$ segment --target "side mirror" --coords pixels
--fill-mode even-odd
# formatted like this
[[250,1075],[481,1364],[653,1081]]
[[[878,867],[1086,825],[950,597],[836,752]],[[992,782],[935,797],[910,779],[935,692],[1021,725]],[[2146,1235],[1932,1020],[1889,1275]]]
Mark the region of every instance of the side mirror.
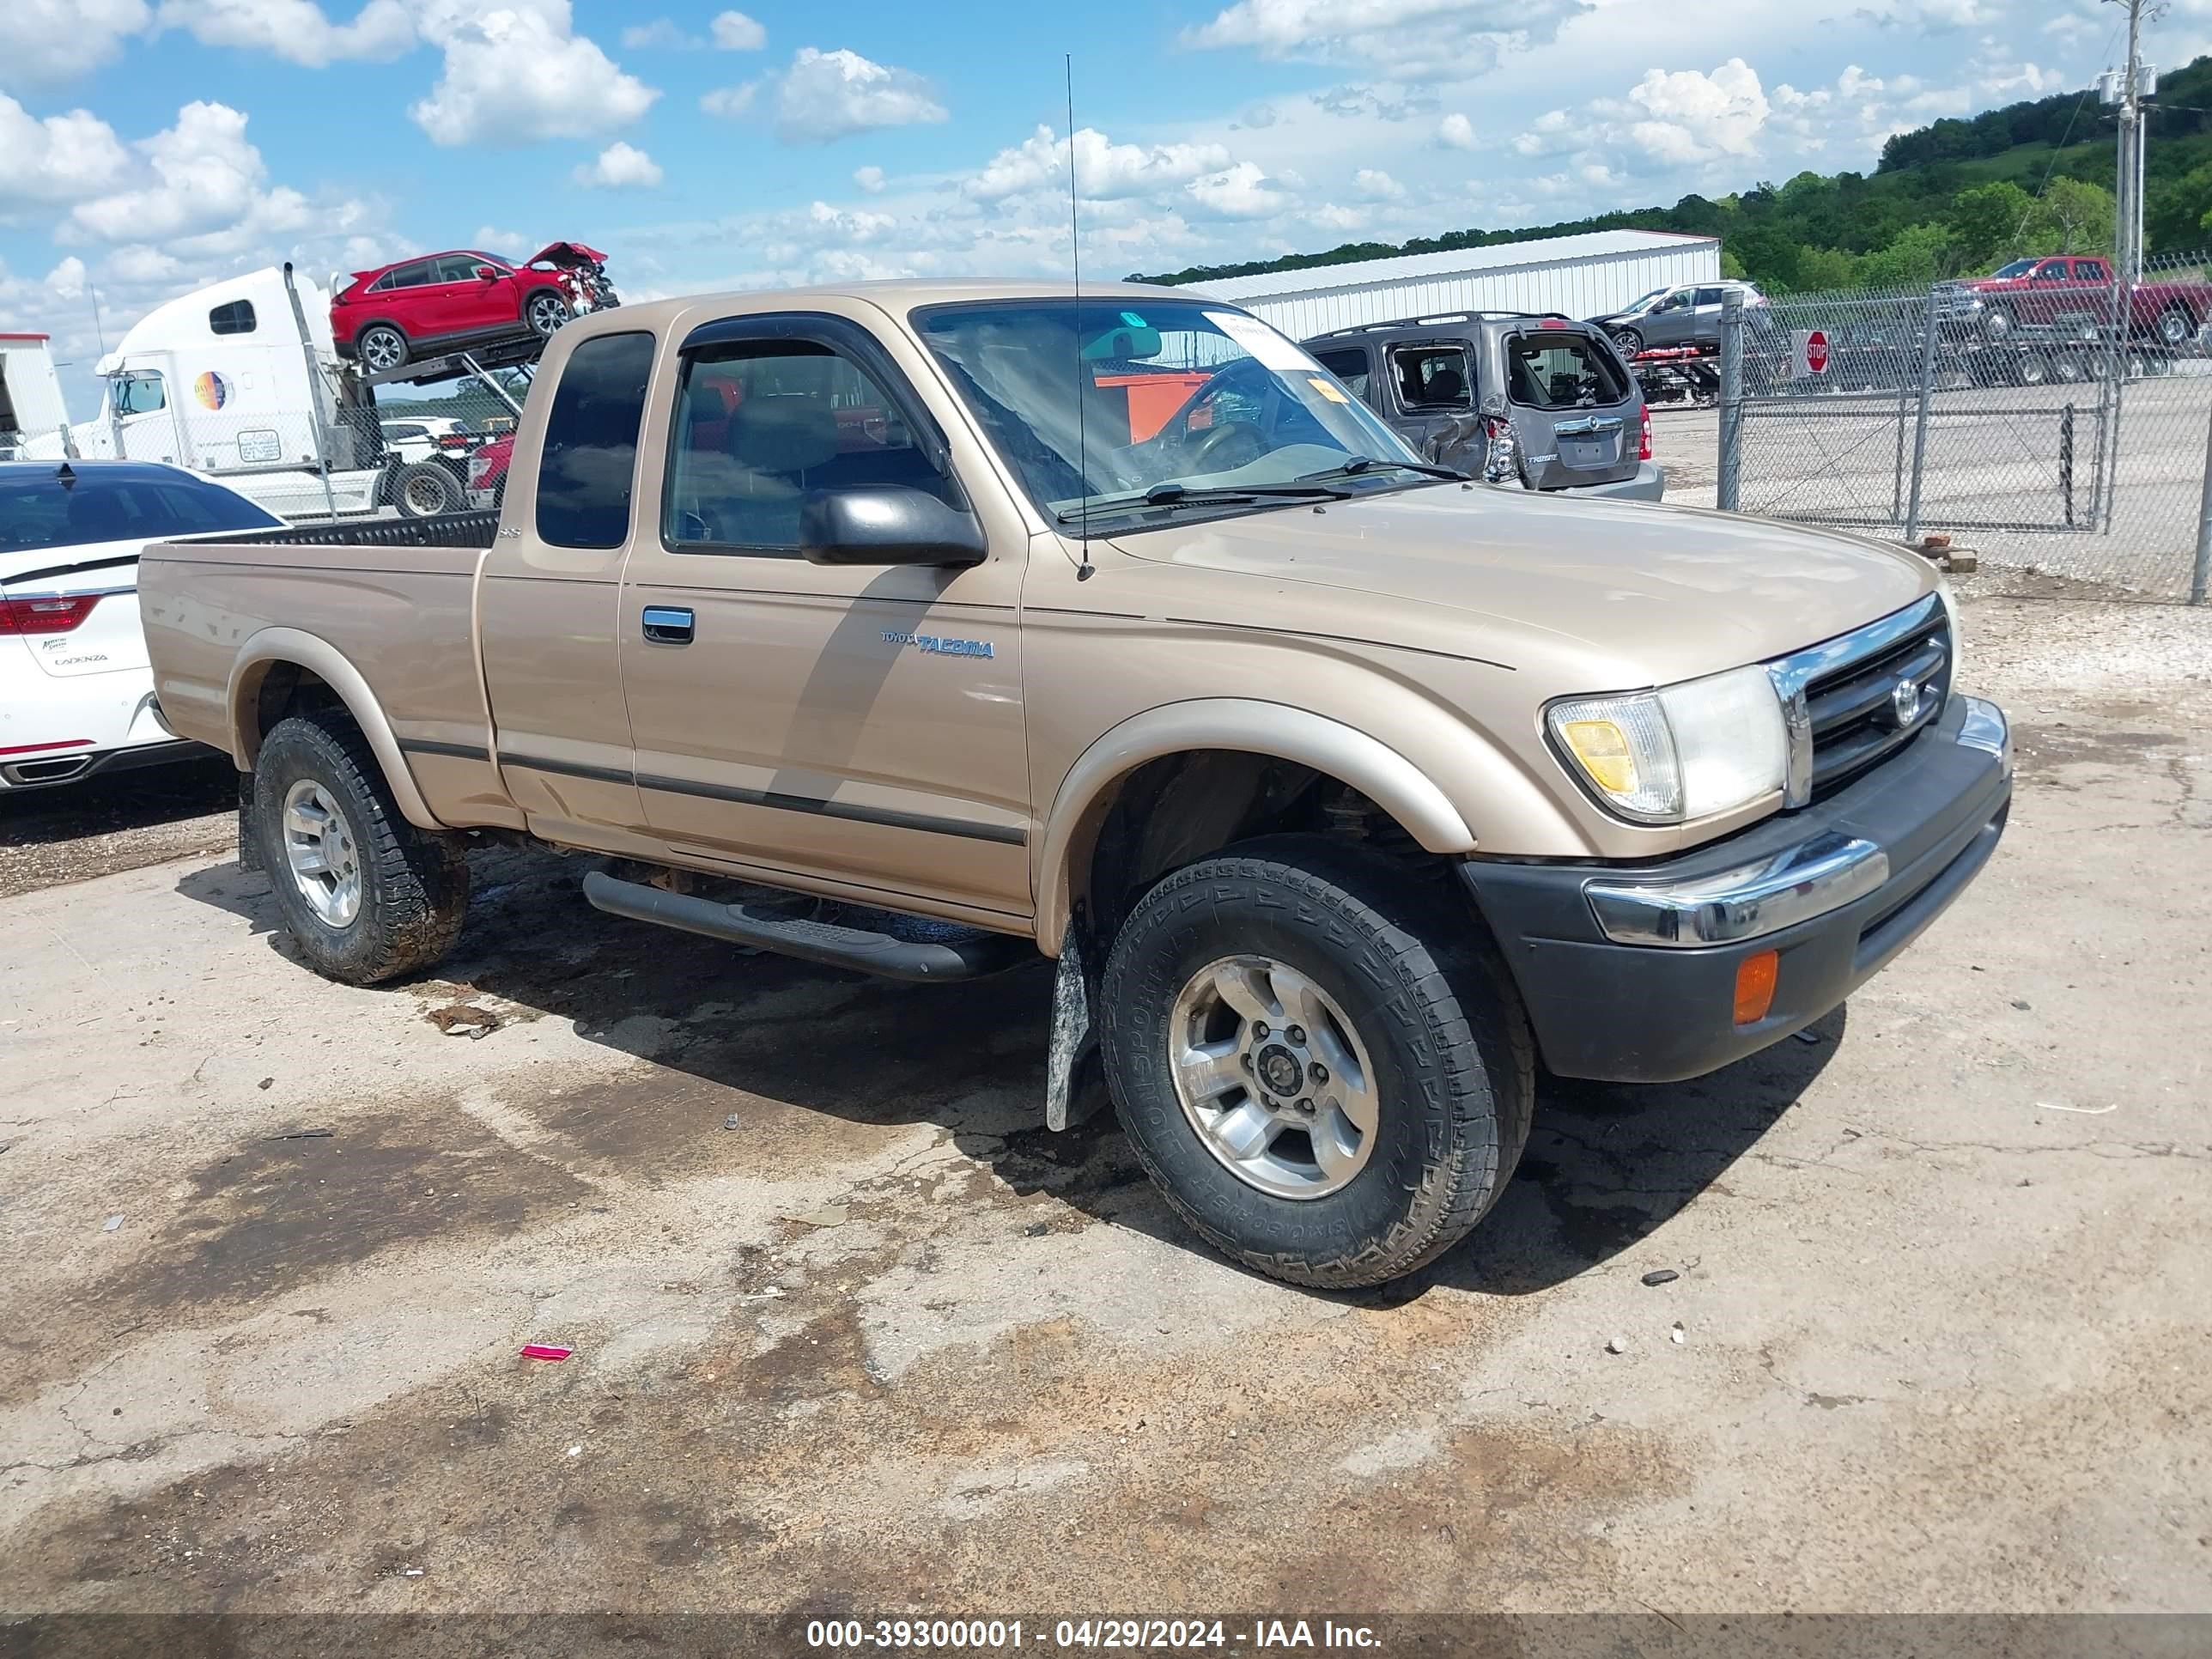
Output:
[[866,485],[810,493],[802,504],[799,527],[800,551],[809,562],[823,565],[890,565],[969,566],[981,562],[988,551],[981,529],[971,514],[951,507],[924,491],[904,485]]
[[474,273],[478,279],[487,282],[491,282],[498,279],[500,273],[495,268],[489,265],[479,265],[475,268]]

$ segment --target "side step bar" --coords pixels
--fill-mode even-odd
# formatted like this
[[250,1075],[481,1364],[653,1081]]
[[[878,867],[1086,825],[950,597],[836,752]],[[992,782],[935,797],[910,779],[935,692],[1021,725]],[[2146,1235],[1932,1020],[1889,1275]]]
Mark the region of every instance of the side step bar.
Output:
[[582,890],[589,904],[604,912],[829,965],[904,981],[933,981],[969,979],[1007,969],[1036,953],[1032,941],[1013,935],[943,929],[949,936],[919,941],[831,923],[763,915],[740,903],[723,903],[624,881],[594,870],[586,876]]

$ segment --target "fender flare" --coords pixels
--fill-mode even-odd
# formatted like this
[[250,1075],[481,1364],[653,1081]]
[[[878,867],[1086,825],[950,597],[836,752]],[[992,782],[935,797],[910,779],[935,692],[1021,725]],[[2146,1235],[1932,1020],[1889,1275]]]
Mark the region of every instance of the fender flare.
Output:
[[1097,805],[1115,782],[1148,761],[1188,750],[1221,750],[1255,753],[1308,765],[1359,790],[1398,821],[1426,851],[1441,854],[1473,851],[1476,838],[1461,814],[1436,783],[1405,757],[1363,731],[1305,709],[1252,699],[1207,698],[1164,705],[1133,716],[1097,738],[1073,764],[1059,787],[1041,842],[1037,878],[1036,943],[1047,956],[1058,956],[1074,903],[1071,860],[1079,833],[1090,826]]
[[274,663],[291,663],[314,673],[334,690],[368,740],[403,816],[416,828],[434,831],[447,828],[432,813],[405,763],[396,737],[368,682],[337,647],[319,637],[289,627],[270,627],[248,638],[233,665],[227,690],[234,763],[242,773],[252,770],[262,738],[250,716],[251,698],[258,695],[265,666]]

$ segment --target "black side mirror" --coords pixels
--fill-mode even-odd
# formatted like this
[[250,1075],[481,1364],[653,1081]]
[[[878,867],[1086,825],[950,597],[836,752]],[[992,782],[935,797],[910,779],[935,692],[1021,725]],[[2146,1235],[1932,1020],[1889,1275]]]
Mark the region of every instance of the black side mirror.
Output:
[[969,566],[981,562],[988,551],[981,528],[971,514],[952,507],[922,490],[902,485],[865,485],[811,493],[802,503],[799,526],[800,550],[808,562],[823,565],[892,565]]

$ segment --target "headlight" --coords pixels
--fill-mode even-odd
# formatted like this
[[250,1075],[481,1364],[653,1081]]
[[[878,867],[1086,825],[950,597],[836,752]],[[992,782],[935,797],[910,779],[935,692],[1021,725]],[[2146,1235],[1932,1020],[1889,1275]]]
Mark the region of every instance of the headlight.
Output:
[[1547,725],[1555,743],[1607,804],[1624,817],[1644,823],[1679,823],[1737,807],[1784,788],[1788,744],[1780,702],[1765,667],[1754,665],[1652,691],[1556,701],[1546,708]]

